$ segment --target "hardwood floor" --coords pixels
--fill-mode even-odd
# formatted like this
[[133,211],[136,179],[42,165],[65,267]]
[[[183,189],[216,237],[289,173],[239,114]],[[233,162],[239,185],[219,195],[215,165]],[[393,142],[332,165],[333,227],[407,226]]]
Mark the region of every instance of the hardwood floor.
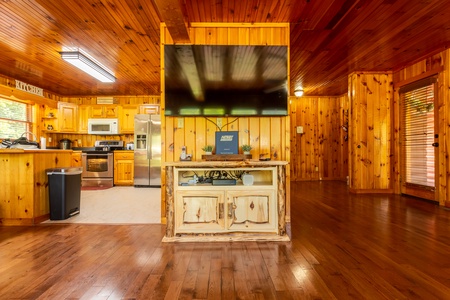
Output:
[[164,233],[164,225],[116,225],[44,224],[32,227],[0,227],[0,299],[392,299],[450,299],[450,211],[436,205],[412,198],[395,195],[350,195],[344,182],[292,182],[291,187],[291,242],[167,243],[160,243]]

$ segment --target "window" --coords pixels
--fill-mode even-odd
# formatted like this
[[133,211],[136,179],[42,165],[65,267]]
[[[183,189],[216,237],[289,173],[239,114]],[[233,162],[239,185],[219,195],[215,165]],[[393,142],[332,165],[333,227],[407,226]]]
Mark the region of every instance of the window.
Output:
[[435,82],[436,78],[428,78],[401,88],[400,93],[402,112],[403,129],[402,133],[402,158],[403,180],[405,185],[425,189],[434,190],[435,186],[435,148],[432,146],[435,139],[434,96]]
[[19,138],[24,132],[31,131],[32,127],[32,106],[28,104],[23,103],[0,98],[0,139],[12,138],[15,139]]

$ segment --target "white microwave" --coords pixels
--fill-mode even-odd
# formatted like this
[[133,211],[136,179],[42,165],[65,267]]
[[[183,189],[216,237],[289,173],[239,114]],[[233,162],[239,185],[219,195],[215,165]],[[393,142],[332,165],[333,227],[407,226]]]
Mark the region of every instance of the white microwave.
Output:
[[101,118],[103,119],[88,119],[88,133],[90,134],[103,135],[110,135],[119,134],[119,124],[118,119],[114,118],[114,119]]

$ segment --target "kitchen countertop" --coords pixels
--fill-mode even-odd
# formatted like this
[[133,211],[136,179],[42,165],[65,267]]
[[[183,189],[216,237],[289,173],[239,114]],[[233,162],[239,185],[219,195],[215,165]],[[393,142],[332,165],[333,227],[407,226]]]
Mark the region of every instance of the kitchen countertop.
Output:
[[0,149],[0,154],[12,154],[31,153],[40,153],[44,152],[49,153],[54,153],[52,152],[58,153],[73,152],[73,150],[52,149],[51,149]]

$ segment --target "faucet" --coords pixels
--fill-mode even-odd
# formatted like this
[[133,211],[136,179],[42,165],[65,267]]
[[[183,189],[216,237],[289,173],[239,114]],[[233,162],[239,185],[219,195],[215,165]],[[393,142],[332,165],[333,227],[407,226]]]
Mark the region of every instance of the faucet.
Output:
[[29,134],[33,135],[34,139],[34,141],[38,142],[37,141],[37,136],[32,132],[27,131],[25,132],[20,136],[23,137],[25,136],[23,135]]

